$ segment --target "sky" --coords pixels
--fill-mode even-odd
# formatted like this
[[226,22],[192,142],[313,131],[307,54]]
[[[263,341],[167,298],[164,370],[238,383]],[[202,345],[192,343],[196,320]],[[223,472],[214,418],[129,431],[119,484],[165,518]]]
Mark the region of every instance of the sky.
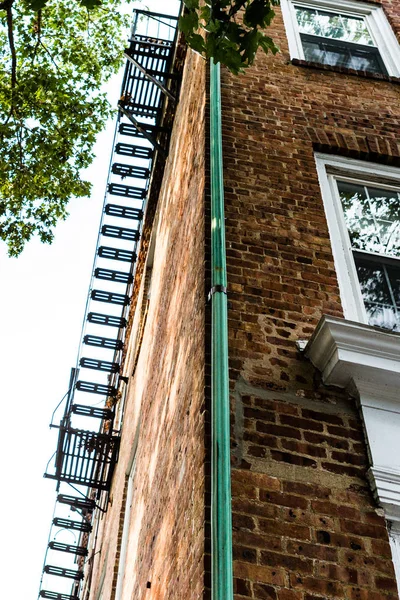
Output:
[[[29,242],[19,258],[8,258],[4,243],[0,245],[0,312],[1,316],[0,341],[1,403],[3,410],[1,476],[0,513],[3,517],[2,524],[3,551],[2,556],[2,599],[28,600],[37,598],[56,494],[54,481],[42,478],[46,467],[56,448],[57,432],[48,428],[54,409],[67,391],[71,367],[75,366],[103,202],[115,123],[110,122],[104,132],[99,135],[95,148],[96,159],[85,175],[94,184],[90,198],[72,200],[69,206],[70,217],[56,227],[53,245],[45,245],[36,240]],[[175,0],[146,0],[145,4],[151,10],[172,14],[176,13],[178,4]],[[115,107],[119,96],[122,75],[117,75],[107,86],[109,100]]]

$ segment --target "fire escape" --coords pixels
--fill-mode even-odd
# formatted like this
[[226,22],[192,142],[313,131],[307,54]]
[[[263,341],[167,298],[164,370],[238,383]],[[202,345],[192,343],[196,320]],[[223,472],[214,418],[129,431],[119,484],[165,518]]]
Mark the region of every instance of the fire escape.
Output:
[[[92,529],[92,514],[95,509],[106,510],[107,501],[101,503],[102,495],[110,490],[113,473],[118,456],[123,409],[121,398],[126,380],[121,373],[125,335],[145,212],[157,165],[157,178],[161,177],[166,159],[176,103],[178,99],[180,74],[176,68],[177,34],[177,17],[135,10],[129,45],[125,51],[126,63],[118,109],[117,123],[89,293],[85,312],[83,333],[76,367],[72,370],[62,418],[58,425],[50,424],[58,430],[58,441],[53,469],[44,476],[57,481],[57,497],[38,597],[54,600],[79,600],[85,565],[89,554],[88,540]],[[54,581],[57,591],[50,591]]]

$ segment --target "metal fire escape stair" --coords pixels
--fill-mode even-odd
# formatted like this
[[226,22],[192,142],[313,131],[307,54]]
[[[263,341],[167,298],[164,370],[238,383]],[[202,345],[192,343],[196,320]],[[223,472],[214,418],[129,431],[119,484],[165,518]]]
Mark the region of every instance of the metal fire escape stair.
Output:
[[[44,565],[39,597],[51,600],[79,600],[85,558],[88,553],[88,537],[92,529],[91,517],[101,493],[109,491],[119,449],[119,432],[114,429],[120,381],[125,381],[120,372],[130,300],[132,293],[143,220],[155,160],[164,161],[167,154],[172,120],[164,118],[168,103],[175,104],[177,99],[179,74],[172,71],[177,37],[177,18],[136,9],[128,47],[125,51],[126,65],[118,106],[119,110],[91,281],[85,313],[85,321],[76,368],[72,369],[64,413],[59,425],[51,425],[59,430],[54,470],[44,475],[57,481],[57,491],[63,485],[70,484],[81,496],[58,493],[55,514],[59,511],[61,515],[53,517],[51,533],[55,537],[49,542],[45,562],[50,551],[52,558],[73,557],[78,569],[52,564]],[[71,593],[43,589],[43,578],[49,576],[73,581]],[[64,532],[78,537],[74,543],[55,539]],[[72,510],[81,520],[66,518],[65,511]],[[96,429],[89,426],[96,418],[99,424]],[[88,370],[88,381],[80,372]]]

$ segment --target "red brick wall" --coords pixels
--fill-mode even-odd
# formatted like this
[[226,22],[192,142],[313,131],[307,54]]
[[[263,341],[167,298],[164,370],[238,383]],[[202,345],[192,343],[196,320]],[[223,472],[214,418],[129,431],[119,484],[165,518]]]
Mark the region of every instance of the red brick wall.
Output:
[[[309,338],[322,314],[342,316],[341,302],[314,159],[314,150],[397,164],[400,152],[398,134],[400,127],[399,84],[364,77],[291,64],[283,23],[279,11],[270,32],[282,50],[276,57],[259,54],[256,65],[238,79],[223,71],[223,125],[228,269],[229,275],[230,372],[232,391],[233,496],[236,598],[280,600],[314,600],[331,599],[374,600],[397,597],[385,522],[371,494],[365,475],[368,463],[367,450],[355,401],[344,393],[322,387],[319,375],[297,349],[294,341]],[[399,27],[400,3],[383,2],[392,24]]]
[[[132,371],[136,360],[133,345],[137,337],[134,322],[130,339],[124,372],[129,378],[119,460],[115,472],[107,514],[101,520],[90,600],[96,599],[104,572],[103,599],[114,599],[120,553],[127,477],[136,430],[139,426],[134,485],[125,576],[124,599],[188,600],[188,589],[193,599],[202,598],[204,579],[204,429],[203,425],[204,373],[204,109],[205,102],[204,63],[197,55],[188,53],[182,85],[184,89],[177,111],[169,154],[158,204],[155,247],[149,304],[141,347],[133,378]],[[140,296],[136,312],[142,314]]]

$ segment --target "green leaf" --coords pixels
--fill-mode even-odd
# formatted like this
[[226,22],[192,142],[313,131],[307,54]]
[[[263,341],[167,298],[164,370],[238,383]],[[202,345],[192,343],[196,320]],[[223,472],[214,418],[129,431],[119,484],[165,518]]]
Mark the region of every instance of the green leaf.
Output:
[[102,5],[103,4],[102,0],[80,0],[80,4],[84,7],[88,9],[94,9],[94,8]]
[[184,5],[190,10],[194,10],[199,8],[199,0],[184,0]]
[[198,53],[203,55],[205,52],[205,45],[204,38],[199,34],[192,34],[189,39],[190,45],[191,48]]
[[199,25],[198,16],[196,12],[192,11],[180,17],[178,22],[180,30],[184,33],[185,36],[190,36],[193,32],[198,30]]
[[31,0],[27,3],[27,7],[32,10],[35,11],[41,10],[48,2],[50,0]]

